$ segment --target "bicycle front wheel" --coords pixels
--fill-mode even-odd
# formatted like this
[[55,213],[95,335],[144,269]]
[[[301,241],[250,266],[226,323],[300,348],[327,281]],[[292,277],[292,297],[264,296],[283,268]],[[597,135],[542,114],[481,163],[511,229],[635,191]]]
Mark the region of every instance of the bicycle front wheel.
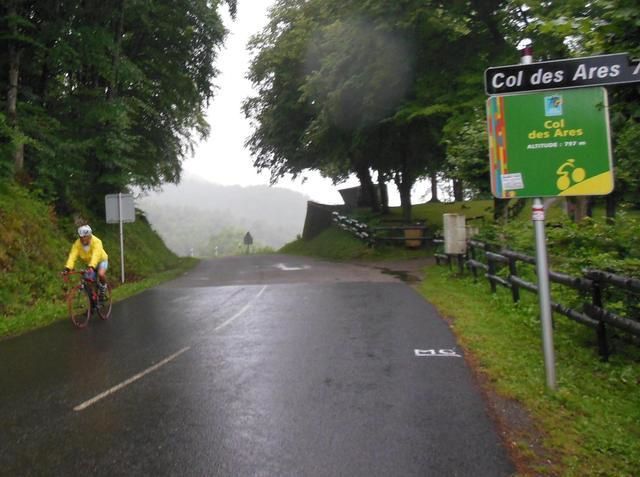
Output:
[[97,308],[98,314],[102,320],[108,320],[111,314],[112,305],[112,301],[111,286],[108,284],[106,284],[106,289],[104,293],[104,296],[100,296],[98,300],[98,304]]
[[91,300],[86,290],[82,287],[79,286],[72,289],[69,293],[67,299],[69,313],[71,320],[76,327],[83,328],[87,326],[91,315]]

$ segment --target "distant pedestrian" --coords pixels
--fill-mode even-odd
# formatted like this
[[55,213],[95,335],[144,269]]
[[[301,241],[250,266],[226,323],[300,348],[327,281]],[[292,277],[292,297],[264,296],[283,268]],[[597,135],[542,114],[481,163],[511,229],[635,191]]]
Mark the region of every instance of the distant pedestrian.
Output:
[[253,243],[253,238],[249,231],[247,232],[244,237],[244,244],[247,248],[246,249],[246,253],[249,254],[250,252],[250,248]]

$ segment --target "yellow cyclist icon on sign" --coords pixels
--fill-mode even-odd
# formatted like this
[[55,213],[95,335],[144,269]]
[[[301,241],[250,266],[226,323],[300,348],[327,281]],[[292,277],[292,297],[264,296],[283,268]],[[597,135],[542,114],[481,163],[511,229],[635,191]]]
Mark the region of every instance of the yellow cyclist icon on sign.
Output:
[[[575,163],[575,159],[569,159],[558,168],[557,173],[560,176],[557,180],[556,185],[559,190],[563,191],[569,188],[572,184],[572,181],[575,184],[581,182],[585,179],[586,175],[585,169],[580,167],[576,168]],[[573,169],[570,171],[566,169]]]

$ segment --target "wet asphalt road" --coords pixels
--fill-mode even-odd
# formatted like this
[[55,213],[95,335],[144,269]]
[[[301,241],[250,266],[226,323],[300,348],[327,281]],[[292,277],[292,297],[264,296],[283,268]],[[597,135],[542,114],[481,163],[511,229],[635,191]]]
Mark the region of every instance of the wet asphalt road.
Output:
[[15,339],[0,341],[0,475],[14,475],[349,476],[506,476],[514,471],[462,357],[449,328],[412,288],[377,270],[356,266],[322,263],[308,259],[276,256],[254,256],[205,261],[184,277],[115,305],[112,321],[93,320],[87,330],[76,330],[66,321]]

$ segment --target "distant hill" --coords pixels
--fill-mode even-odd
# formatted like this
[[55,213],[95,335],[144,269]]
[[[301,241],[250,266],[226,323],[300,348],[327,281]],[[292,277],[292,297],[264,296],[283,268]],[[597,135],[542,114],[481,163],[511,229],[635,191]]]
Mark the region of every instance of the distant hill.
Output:
[[225,186],[187,177],[178,185],[167,185],[159,192],[150,193],[136,200],[137,207],[144,211],[150,223],[161,236],[169,248],[179,255],[188,255],[192,249],[197,256],[211,255],[210,244],[212,237],[235,236],[230,231],[250,231],[257,245],[276,249],[293,240],[301,233],[305,218],[307,197],[297,192],[286,189],[266,186]]

